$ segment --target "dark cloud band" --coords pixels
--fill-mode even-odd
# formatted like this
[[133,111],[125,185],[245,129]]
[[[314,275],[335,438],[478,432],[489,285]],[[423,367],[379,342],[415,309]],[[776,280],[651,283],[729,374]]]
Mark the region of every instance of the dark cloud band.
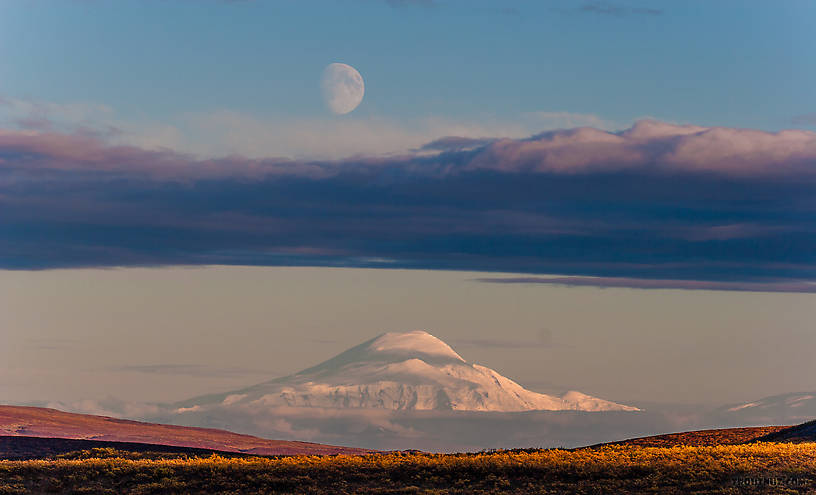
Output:
[[585,277],[497,277],[495,278],[481,278],[476,280],[484,283],[507,284],[542,284],[572,287],[621,288],[644,289],[703,290],[726,291],[769,292],[816,293],[816,283],[802,281],[764,282],[732,282],[689,280],[659,280],[624,278]]
[[789,130],[773,134],[760,131],[673,125],[646,120],[618,134],[586,128],[546,133],[522,140],[486,139],[475,142],[445,137],[415,154],[321,162],[233,157],[202,159],[173,152],[107,146],[99,138],[49,133],[0,132],[0,267],[34,269],[62,267],[209,264],[348,266],[475,270],[654,279],[748,282],[807,280],[816,276],[816,133]]

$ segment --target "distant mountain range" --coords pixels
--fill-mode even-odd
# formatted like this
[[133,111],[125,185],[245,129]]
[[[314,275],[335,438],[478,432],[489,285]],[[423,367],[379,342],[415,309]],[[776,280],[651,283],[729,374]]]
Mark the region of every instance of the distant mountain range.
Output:
[[720,416],[733,418],[734,421],[743,422],[747,424],[792,424],[805,422],[816,418],[816,392],[800,392],[783,394],[767,397],[754,401],[724,406],[717,411]]
[[443,341],[423,330],[403,333],[386,333],[350,349],[323,363],[294,374],[237,391],[195,398],[178,404],[178,411],[183,412],[214,405],[230,406],[309,407],[353,409],[380,409],[410,411],[464,411],[513,412],[543,410],[552,411],[639,411],[636,407],[624,405],[572,391],[559,397],[533,392],[493,370],[475,363],[469,363]]

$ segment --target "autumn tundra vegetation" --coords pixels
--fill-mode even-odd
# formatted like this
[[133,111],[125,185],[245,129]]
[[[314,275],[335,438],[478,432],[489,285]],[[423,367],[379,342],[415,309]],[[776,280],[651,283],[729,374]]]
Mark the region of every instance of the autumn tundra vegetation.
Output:
[[[678,432],[574,449],[521,449],[442,454],[413,451],[378,452],[313,444],[272,443],[260,445],[263,440],[216,430],[174,427],[60,413],[41,409],[18,410],[14,424],[27,426],[0,436],[0,495],[53,493],[152,494],[221,493],[301,494],[322,493],[426,494],[521,493],[814,493],[816,489],[816,421],[794,426],[752,427]],[[63,433],[64,438],[30,435],[34,432]],[[143,438],[151,443],[125,442],[111,439]],[[95,427],[96,435],[84,434],[89,426]],[[261,455],[274,448],[278,449],[275,455]]]
[[757,442],[745,444],[651,447],[634,444],[608,445],[581,449],[507,450],[460,454],[436,454],[409,452],[361,455],[267,457],[177,454],[121,451],[109,448],[86,450],[45,459],[11,460],[0,461],[0,494],[55,493],[163,494],[168,493],[375,493],[379,494],[560,493],[809,493],[816,484],[816,443],[775,443]]

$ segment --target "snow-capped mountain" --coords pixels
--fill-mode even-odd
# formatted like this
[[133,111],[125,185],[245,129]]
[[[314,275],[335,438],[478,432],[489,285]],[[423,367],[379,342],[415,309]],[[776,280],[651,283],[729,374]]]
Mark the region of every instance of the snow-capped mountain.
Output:
[[790,393],[772,396],[749,402],[725,406],[719,409],[718,415],[729,419],[730,423],[747,425],[758,424],[796,424],[811,420],[816,417],[816,392],[802,392],[800,393]]
[[544,410],[607,411],[638,411],[635,407],[628,406],[571,391],[559,397],[532,392],[490,368],[467,362],[443,341],[424,331],[413,331],[405,333],[386,333],[350,349],[323,363],[295,374],[229,393],[200,397],[178,404],[180,412],[216,405],[229,406],[309,407],[332,408],[369,408],[391,410],[450,410],[508,412]]

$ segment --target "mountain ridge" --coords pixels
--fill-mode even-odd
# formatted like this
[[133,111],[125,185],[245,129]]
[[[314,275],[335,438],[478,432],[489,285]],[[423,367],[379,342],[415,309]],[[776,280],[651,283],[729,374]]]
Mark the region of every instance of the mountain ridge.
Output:
[[447,344],[426,331],[417,330],[409,332],[382,334],[349,349],[323,362],[296,373],[230,392],[202,396],[177,403],[179,413],[219,403],[224,406],[246,405],[250,404],[268,406],[413,410],[447,410],[512,412],[541,410],[610,411],[638,411],[638,408],[594,397],[575,391],[570,391],[559,397],[533,392],[488,367],[468,362]]

